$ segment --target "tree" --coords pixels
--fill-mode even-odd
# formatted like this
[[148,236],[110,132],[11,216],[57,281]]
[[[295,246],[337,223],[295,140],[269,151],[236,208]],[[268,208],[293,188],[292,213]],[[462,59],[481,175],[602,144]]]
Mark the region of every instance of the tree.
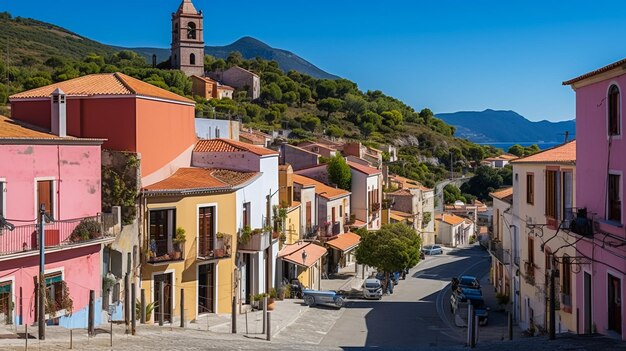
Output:
[[433,112],[430,109],[426,108],[425,108],[420,111],[419,116],[424,120],[424,124],[429,126],[429,122],[434,116]]
[[386,111],[381,113],[381,117],[383,118],[384,123],[393,128],[394,127],[401,125],[403,121],[403,118],[402,113],[396,110],[392,110],[390,111]]
[[414,266],[419,262],[419,258],[421,247],[421,239],[415,230],[403,223],[384,224],[378,232],[362,232],[361,241],[356,250],[356,259],[358,263],[374,267],[387,273],[401,271]]
[[282,92],[279,86],[275,83],[271,83],[262,88],[261,95],[261,99],[266,103],[280,102],[282,98]]
[[226,63],[229,65],[227,66],[241,65],[243,60],[243,57],[241,53],[237,51],[234,51],[229,54],[226,60]]
[[478,167],[474,176],[466,183],[461,186],[461,191],[475,196],[482,201],[489,200],[489,193],[494,191],[504,186],[511,185],[511,171],[509,166],[499,169],[492,168],[484,165]]
[[349,166],[344,158],[340,155],[336,155],[330,159],[327,165],[327,170],[330,182],[334,183],[340,188],[346,190],[351,190],[351,171]]
[[317,98],[319,99],[323,99],[336,96],[337,85],[335,81],[326,79],[319,81],[316,87]]
[[524,147],[518,144],[515,144],[508,149],[508,153],[512,154],[519,157],[523,157],[524,155]]
[[298,94],[296,92],[292,91],[287,91],[289,92],[285,92],[282,97],[282,102],[290,106],[292,106],[295,102],[299,100]]
[[311,98],[312,97],[312,93],[310,89],[309,88],[305,86],[301,86],[298,90],[299,100],[299,107],[302,107],[303,104],[308,102]]
[[444,187],[444,200],[445,204],[452,204],[457,201],[461,201],[465,203],[467,203],[467,202],[466,198],[462,195],[460,189],[456,186],[453,184],[449,184]]
[[343,104],[343,101],[339,99],[335,98],[324,98],[326,99],[319,100],[317,104],[317,108],[323,111],[327,112],[327,114],[326,119],[330,118],[331,114],[338,111],[342,108]]
[[350,94],[346,94],[344,98],[344,103],[343,108],[346,113],[348,119],[353,122],[358,123],[357,117],[365,112],[367,107],[367,101],[359,95]]
[[331,124],[326,129],[326,134],[332,137],[339,137],[337,138],[343,137],[345,133],[343,129],[338,126]]

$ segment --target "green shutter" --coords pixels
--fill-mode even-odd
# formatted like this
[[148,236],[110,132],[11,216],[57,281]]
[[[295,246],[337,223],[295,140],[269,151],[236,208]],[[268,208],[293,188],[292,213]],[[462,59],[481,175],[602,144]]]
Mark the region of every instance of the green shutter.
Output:
[[0,284],[0,294],[4,294],[6,293],[10,294],[11,292],[11,283],[4,283]]
[[45,282],[46,286],[49,285],[62,281],[62,277],[61,274],[55,274],[55,275],[47,277],[45,277]]

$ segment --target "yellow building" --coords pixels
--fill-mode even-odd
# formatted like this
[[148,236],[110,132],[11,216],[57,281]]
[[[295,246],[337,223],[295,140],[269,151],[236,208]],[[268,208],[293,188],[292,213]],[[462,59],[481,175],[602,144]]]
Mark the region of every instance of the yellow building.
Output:
[[[164,319],[168,321],[181,320],[180,297],[184,288],[185,320],[194,320],[202,313],[229,313],[235,290],[234,278],[236,273],[235,256],[237,242],[236,205],[236,190],[258,177],[259,172],[239,172],[219,169],[181,168],[167,179],[146,187],[142,190],[143,262],[141,269],[141,289],[145,289],[147,302],[159,301],[162,282]],[[161,307],[158,302],[152,317],[156,320]],[[180,240],[183,233],[185,241]]]

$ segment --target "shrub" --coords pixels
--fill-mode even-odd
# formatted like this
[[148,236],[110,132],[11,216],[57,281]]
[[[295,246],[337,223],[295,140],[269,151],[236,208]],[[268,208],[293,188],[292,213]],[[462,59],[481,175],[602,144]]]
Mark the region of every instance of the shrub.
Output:
[[70,241],[74,242],[85,241],[91,239],[96,239],[102,237],[102,231],[101,227],[99,223],[92,219],[84,219],[77,225],[70,236]]

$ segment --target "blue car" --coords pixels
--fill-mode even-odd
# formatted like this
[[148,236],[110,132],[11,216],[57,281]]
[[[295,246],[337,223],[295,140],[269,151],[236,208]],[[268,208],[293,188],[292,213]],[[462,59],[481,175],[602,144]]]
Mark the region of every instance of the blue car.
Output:
[[335,291],[320,291],[306,289],[302,291],[303,299],[305,304],[311,307],[320,304],[333,306],[339,308],[343,307],[345,301],[342,295]]

